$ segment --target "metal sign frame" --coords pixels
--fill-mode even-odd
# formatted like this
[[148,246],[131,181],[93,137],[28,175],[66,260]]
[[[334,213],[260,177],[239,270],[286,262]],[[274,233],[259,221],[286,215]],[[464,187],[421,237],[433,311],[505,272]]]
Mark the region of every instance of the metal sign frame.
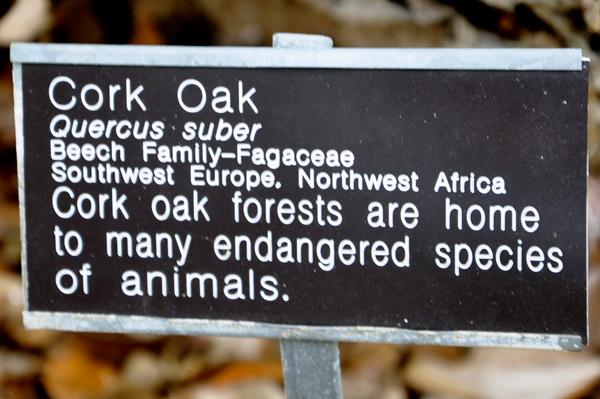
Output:
[[[312,68],[462,70],[581,71],[583,59],[580,49],[334,49],[330,38],[318,36],[279,34],[274,37],[274,48],[238,48],[224,47],[198,48],[143,46],[100,46],[78,45],[14,44],[10,47],[13,65],[20,205],[21,213],[22,262],[24,286],[27,287],[27,255],[24,177],[24,140],[22,64],[66,64],[99,65],[272,68]],[[222,320],[175,319],[153,317],[69,313],[28,311],[27,289],[25,289],[24,325],[30,329],[48,329],[74,331],[198,335],[220,335],[271,338],[284,340],[376,342],[414,344],[466,346],[494,346],[577,351],[582,349],[580,336],[568,335],[464,331],[420,331],[398,328],[364,327],[334,327],[292,326],[253,322]]]

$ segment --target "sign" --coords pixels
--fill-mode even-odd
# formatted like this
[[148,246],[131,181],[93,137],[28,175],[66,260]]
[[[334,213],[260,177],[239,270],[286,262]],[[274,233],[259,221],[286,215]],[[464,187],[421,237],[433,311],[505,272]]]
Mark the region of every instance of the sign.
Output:
[[27,327],[92,331],[198,333],[361,341],[574,348],[587,343],[587,238],[586,217],[588,64],[577,51],[461,50],[365,50],[195,49],[21,45],[13,46],[18,134]]

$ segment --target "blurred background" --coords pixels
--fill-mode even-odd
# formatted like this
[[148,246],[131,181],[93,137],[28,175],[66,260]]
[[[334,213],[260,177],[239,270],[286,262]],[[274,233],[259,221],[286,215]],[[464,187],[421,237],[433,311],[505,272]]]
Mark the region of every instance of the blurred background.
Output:
[[190,337],[63,333],[50,331],[24,331],[21,316],[23,304],[20,264],[19,224],[12,82],[8,45],[14,41],[129,44],[270,46],[273,32],[313,33],[331,36],[337,47],[578,47],[591,59],[589,136],[590,346],[580,353],[495,349],[479,349],[373,344],[340,344],[344,395],[346,399],[465,398],[533,398],[537,399],[600,398],[600,4],[598,0],[130,0],[1,0],[0,5],[0,398],[101,399],[235,399],[240,398],[273,399],[284,398],[279,341],[217,337]]

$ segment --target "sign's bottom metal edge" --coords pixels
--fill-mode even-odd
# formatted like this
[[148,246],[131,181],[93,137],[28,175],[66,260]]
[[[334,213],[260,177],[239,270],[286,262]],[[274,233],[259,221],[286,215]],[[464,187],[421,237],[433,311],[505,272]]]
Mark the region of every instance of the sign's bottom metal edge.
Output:
[[580,351],[582,346],[581,336],[571,335],[469,331],[442,331],[414,330],[379,327],[363,327],[333,326],[327,327],[296,325],[284,325],[243,321],[216,320],[113,315],[66,313],[57,312],[25,311],[22,318],[26,329],[46,329],[79,332],[134,333],[144,333],[170,335],[213,335],[277,339],[389,343],[452,346],[495,347],[534,349],[547,349],[569,351]]

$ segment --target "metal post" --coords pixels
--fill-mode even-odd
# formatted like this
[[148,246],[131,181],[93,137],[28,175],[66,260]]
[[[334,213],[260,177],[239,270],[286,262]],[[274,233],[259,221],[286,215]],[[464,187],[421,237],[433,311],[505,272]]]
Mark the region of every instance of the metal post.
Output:
[[[285,385],[286,399],[343,399],[340,366],[338,342],[312,341],[299,341],[282,339],[280,343]],[[333,40],[326,36],[279,33],[273,36],[273,47],[277,48],[300,49],[324,49],[333,47]]]
[[281,340],[281,352],[283,367],[286,399],[343,399],[338,342]]

